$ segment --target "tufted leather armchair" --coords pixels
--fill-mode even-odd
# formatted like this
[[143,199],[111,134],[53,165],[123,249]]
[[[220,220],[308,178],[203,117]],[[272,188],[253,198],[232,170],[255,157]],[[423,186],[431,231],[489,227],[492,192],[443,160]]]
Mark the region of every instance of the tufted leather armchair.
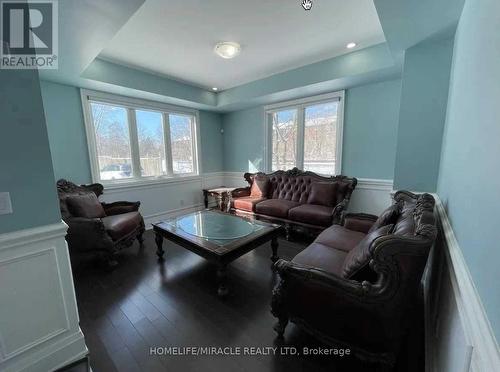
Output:
[[378,217],[360,213],[346,215],[342,225],[335,225],[323,231],[313,243],[290,261],[280,260],[275,264],[280,279],[273,292],[272,313],[278,320],[274,328],[281,338],[289,320],[329,344],[350,348],[354,354],[365,360],[382,362],[386,365],[394,365],[403,337],[408,333],[418,298],[419,290],[429,251],[435,240],[437,231],[434,213],[434,198],[428,194],[417,195],[406,191],[398,191],[394,196],[394,204]]
[[[103,192],[103,185],[99,184],[83,185],[79,186],[62,178],[57,183],[61,214],[63,219],[69,227],[66,239],[68,243],[70,254],[73,260],[79,256],[90,254],[99,254],[111,267],[116,265],[115,254],[121,249],[131,245],[136,238],[142,247],[145,227],[143,218],[139,212],[140,202],[134,202],[120,201],[112,203],[101,203],[96,200]],[[75,200],[79,200],[78,211],[73,204]]]
[[[357,179],[344,176],[323,177],[312,172],[304,172],[295,168],[287,171],[277,171],[270,174],[260,173],[245,173],[244,178],[249,183],[248,187],[234,190],[232,195],[233,199],[232,204],[233,209],[238,212],[250,213],[260,218],[284,223],[287,233],[293,225],[298,225],[322,230],[327,227],[341,222],[343,215],[347,209],[350,198],[357,184]],[[256,182],[260,182],[262,190],[256,193],[255,188]]]

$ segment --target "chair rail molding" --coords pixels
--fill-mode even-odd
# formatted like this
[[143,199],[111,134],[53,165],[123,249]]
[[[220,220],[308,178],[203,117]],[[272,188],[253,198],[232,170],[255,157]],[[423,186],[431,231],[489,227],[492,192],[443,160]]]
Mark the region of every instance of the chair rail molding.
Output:
[[500,371],[500,350],[484,308],[447,215],[444,205],[437,194],[433,194],[436,200],[436,212],[439,224],[442,243],[437,248],[442,250],[443,259],[438,270],[438,278],[437,293],[429,293],[425,302],[426,324],[426,350],[427,356],[426,371],[431,372],[437,371],[441,372],[470,371],[476,372],[491,371]]
[[80,328],[71,267],[65,237],[68,225],[62,222],[8,233],[0,235],[0,304],[0,370],[8,372],[12,371],[45,371],[54,370],[78,360],[88,354],[83,334]]

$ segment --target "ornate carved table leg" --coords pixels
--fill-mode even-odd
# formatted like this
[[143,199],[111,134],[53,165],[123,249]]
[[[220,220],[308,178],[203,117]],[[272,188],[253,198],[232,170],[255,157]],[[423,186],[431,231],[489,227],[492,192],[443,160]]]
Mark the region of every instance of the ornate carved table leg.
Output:
[[226,269],[226,265],[224,264],[219,264],[218,271],[217,269],[218,287],[218,293],[219,297],[223,297],[227,295],[228,293],[228,289],[226,283],[227,278]]
[[159,260],[162,261],[164,260],[164,253],[165,253],[163,249],[163,237],[160,233],[156,232],[155,235],[155,241],[157,245],[157,250],[156,254],[157,254]]
[[220,193],[218,193],[216,197],[217,199],[218,210],[223,211],[224,209],[224,204],[223,206],[224,200],[223,195]]
[[272,267],[274,267],[274,264],[279,258],[277,253],[279,245],[277,236],[276,238],[275,236],[271,241],[272,254],[271,259],[272,263]]
[[226,206],[225,210],[228,214],[230,212],[231,208],[232,195],[231,192],[227,192],[226,195],[226,199],[225,197],[226,202]]
[[208,207],[208,190],[203,190],[204,200],[204,204],[206,210]]

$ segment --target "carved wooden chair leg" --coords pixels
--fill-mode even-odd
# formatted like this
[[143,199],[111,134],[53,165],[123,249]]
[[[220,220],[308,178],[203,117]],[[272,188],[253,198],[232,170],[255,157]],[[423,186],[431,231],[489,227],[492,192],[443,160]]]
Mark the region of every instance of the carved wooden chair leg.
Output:
[[291,225],[287,223],[284,227],[285,231],[285,239],[288,241],[290,241],[291,237],[291,231],[292,229]]
[[284,337],[284,333],[287,325],[289,321],[288,317],[280,317],[276,323],[275,324],[273,328],[276,332],[279,339],[283,339]]
[[116,260],[115,252],[108,252],[101,255],[103,262],[103,263],[105,266],[106,270],[112,271],[113,270],[118,266],[118,262]]
[[141,248],[143,247],[144,243],[144,236],[143,238],[144,231],[142,231],[137,235],[137,239]]

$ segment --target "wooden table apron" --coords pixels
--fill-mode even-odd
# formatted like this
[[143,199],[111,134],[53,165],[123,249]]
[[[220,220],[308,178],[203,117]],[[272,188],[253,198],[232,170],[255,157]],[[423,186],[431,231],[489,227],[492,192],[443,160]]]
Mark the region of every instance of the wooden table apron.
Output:
[[220,281],[218,292],[221,297],[228,293],[225,284],[225,269],[228,264],[245,254],[262,245],[270,241],[272,250],[271,261],[276,262],[279,258],[277,254],[278,244],[277,238],[281,233],[281,227],[273,228],[259,236],[253,238],[252,235],[238,240],[224,247],[230,251],[221,253],[216,252],[208,248],[203,247],[203,245],[210,246],[213,250],[220,246],[208,241],[202,241],[200,237],[200,244],[191,241],[177,234],[160,227],[153,225],[153,229],[155,233],[155,239],[157,246],[157,254],[160,261],[163,260],[163,256],[165,252],[163,248],[163,238],[169,240],[218,265],[219,269],[218,273]]

